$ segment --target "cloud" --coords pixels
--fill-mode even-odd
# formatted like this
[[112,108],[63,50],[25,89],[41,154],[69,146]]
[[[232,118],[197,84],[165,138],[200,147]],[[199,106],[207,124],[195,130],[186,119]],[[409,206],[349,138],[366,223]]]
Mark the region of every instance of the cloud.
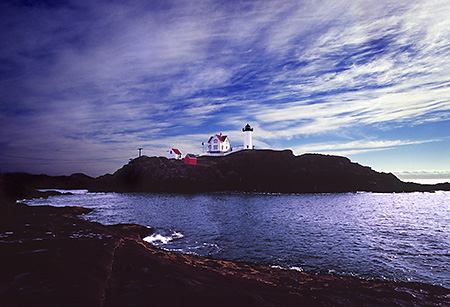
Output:
[[[157,152],[171,146],[185,147],[190,151],[199,150],[197,144],[213,133],[229,131],[233,139],[240,140],[239,128],[249,121],[255,128],[255,139],[259,147],[307,136],[348,134],[351,139],[372,134],[374,130],[387,130],[449,120],[450,102],[449,64],[450,44],[450,6],[444,1],[423,2],[411,1],[396,3],[389,1],[310,1],[204,1],[200,2],[140,1],[125,3],[106,1],[67,1],[52,5],[48,2],[23,4],[1,3],[0,35],[5,47],[0,50],[0,118],[4,124],[0,153],[9,153],[19,148],[74,148],[73,152],[91,152],[101,148],[127,155],[127,149],[145,145],[149,152]],[[382,146],[356,149],[377,151]]]
[[367,140],[359,140],[342,143],[343,142],[330,142],[306,144],[300,146],[296,146],[292,148],[294,152],[299,153],[310,152],[331,154],[338,155],[352,155],[361,153],[377,151],[384,150],[390,150],[400,146],[415,145],[439,141],[437,140],[407,141],[401,140]]
[[[398,15],[379,16],[374,12],[362,11],[357,19],[346,19],[349,15],[345,14],[336,26],[318,34],[319,38],[297,60],[306,62],[297,68],[278,75],[278,80],[287,80],[293,75],[298,84],[291,81],[284,85],[276,96],[272,97],[274,101],[255,108],[255,119],[263,124],[272,125],[280,120],[297,123],[297,127],[274,134],[273,137],[281,137],[328,132],[353,126],[393,122],[413,125],[421,121],[446,120],[445,114],[450,109],[449,89],[446,75],[450,68],[445,60],[449,50],[444,47],[448,42],[448,20],[435,17],[448,13],[448,7],[425,5],[419,9],[415,6],[401,8]],[[297,96],[300,100],[283,103],[283,99]],[[422,27],[425,22],[431,27]]]
[[[265,105],[256,107],[253,111],[256,120],[262,125],[266,125],[272,127],[272,133],[265,133],[274,138],[301,135],[306,135],[322,133],[368,125],[395,123],[405,125],[416,125],[421,122],[428,121],[447,120],[450,109],[450,88],[446,86],[432,89],[430,85],[428,88],[418,87],[405,91],[402,86],[380,89],[362,90],[357,93],[346,93],[333,95],[332,97],[324,98],[325,102],[315,103],[309,100],[299,101],[284,104],[280,106]],[[283,126],[290,124],[289,130]]]

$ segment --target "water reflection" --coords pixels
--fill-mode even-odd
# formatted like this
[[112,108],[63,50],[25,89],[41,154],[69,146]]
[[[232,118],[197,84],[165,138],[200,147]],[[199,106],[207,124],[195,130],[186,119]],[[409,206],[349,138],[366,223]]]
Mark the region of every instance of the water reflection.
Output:
[[[450,192],[445,192],[431,193],[383,194],[370,193],[322,194],[297,195],[285,194],[219,193],[184,195],[179,194],[111,193],[80,193],[29,201],[30,204],[49,204],[57,206],[73,205],[89,207],[95,210],[86,217],[106,224],[125,223],[136,223],[155,228],[159,236],[170,239],[157,241],[158,246],[172,251],[192,253],[226,259],[255,262],[288,268],[293,267],[309,271],[331,272],[368,278],[426,282],[450,287],[450,269],[447,264],[450,253]],[[170,238],[174,233],[179,234],[177,238]]]

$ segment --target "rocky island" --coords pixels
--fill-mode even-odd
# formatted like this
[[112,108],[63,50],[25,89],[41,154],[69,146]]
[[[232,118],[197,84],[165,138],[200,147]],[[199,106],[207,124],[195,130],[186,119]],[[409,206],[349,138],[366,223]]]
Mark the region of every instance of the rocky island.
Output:
[[365,191],[370,192],[402,192],[450,190],[450,183],[430,185],[404,182],[391,173],[381,173],[373,170],[369,167],[352,162],[346,157],[315,154],[294,155],[291,150],[276,151],[270,150],[245,150],[221,157],[199,156],[197,165],[185,165],[182,160],[174,160],[163,157],[151,157],[143,156],[132,160],[114,173],[94,178],[81,174],[65,176],[32,175],[20,173],[0,175],[0,180],[9,185],[4,193],[23,194],[31,193],[36,189],[55,188],[66,189],[87,189],[93,191],[116,192],[166,192],[189,193],[224,191],[260,192],[283,193],[339,193]]
[[20,174],[0,175],[0,306],[141,306],[383,306],[450,306],[450,289],[418,283],[370,281],[349,277],[316,274],[273,268],[251,263],[241,263],[166,252],[144,242],[142,238],[152,233],[152,229],[136,225],[123,225],[107,226],[77,218],[90,210],[78,207],[55,208],[46,206],[31,207],[15,202],[19,198],[48,196],[56,192],[37,192],[41,188],[87,189],[98,191],[185,192],[222,191],[233,190],[242,191],[298,193],[343,192],[363,191],[388,192],[450,190],[450,185],[421,185],[402,182],[391,174],[379,173],[341,157],[308,154],[296,157],[289,151],[241,151],[224,157],[199,157],[197,165],[185,165],[180,161],[156,157],[139,157],[112,174],[94,178],[81,174],[66,176],[55,176]]
[[264,192],[285,193],[334,193],[363,191],[372,192],[403,192],[445,190],[450,190],[450,184],[424,185],[403,182],[391,173],[380,173],[373,170],[369,167],[354,163],[345,157],[316,154],[307,154],[296,156],[289,150],[280,151],[266,150],[245,150],[222,157],[215,157],[203,156],[199,157],[197,165],[185,165],[179,160],[170,160],[159,157],[141,157],[133,160],[113,174],[97,178],[92,188],[96,190],[126,192],[199,192],[222,191]]

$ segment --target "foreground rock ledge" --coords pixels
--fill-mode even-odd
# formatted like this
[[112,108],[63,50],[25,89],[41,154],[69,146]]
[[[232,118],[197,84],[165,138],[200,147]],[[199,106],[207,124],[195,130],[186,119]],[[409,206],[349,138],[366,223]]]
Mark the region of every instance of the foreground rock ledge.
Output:
[[216,260],[190,255],[174,254],[160,250],[144,242],[141,238],[151,233],[151,229],[136,225],[125,225],[107,226],[78,219],[76,215],[86,213],[88,209],[77,207],[56,208],[52,207],[31,207],[19,205],[0,205],[0,306],[219,306],[433,306],[450,306],[450,290],[441,287],[415,283],[402,283],[360,280],[355,278],[308,274],[301,272],[271,268],[254,264]]

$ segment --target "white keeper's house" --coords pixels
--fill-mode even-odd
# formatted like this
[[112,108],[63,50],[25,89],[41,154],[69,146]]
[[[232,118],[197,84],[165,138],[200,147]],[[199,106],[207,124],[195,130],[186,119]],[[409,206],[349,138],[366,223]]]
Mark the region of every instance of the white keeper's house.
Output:
[[229,138],[225,135],[222,135],[222,133],[220,133],[210,137],[207,143],[207,150],[208,154],[224,154],[232,150],[231,149]]

